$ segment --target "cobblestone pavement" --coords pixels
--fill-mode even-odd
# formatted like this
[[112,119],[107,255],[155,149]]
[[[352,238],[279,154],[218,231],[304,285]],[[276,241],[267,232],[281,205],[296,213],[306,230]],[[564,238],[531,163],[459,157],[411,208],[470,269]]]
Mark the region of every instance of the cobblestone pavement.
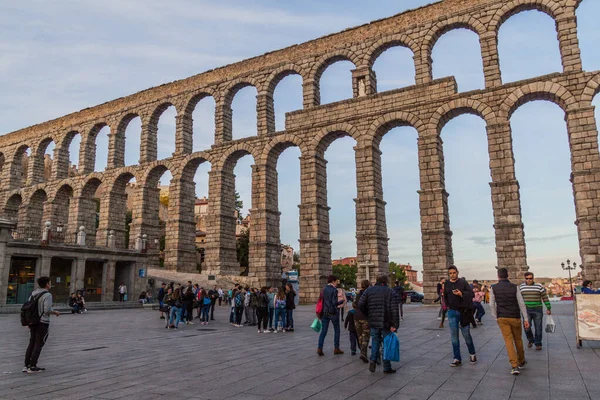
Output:
[[526,350],[529,365],[519,377],[511,376],[503,341],[494,320],[489,314],[484,317],[485,324],[472,332],[478,354],[479,363],[455,368],[449,366],[452,356],[448,329],[438,329],[437,308],[414,305],[405,306],[405,317],[399,332],[401,343],[401,362],[393,365],[400,368],[395,375],[383,375],[380,368],[372,375],[356,355],[351,357],[347,332],[342,333],[342,348],[347,354],[336,356],[332,354],[332,332],[327,336],[324,357],[316,356],[317,334],[310,329],[314,307],[302,306],[295,313],[296,333],[258,334],[255,327],[234,328],[228,324],[228,307],[218,307],[215,316],[219,321],[207,326],[197,324],[180,327],[179,331],[166,331],[156,311],[140,310],[98,311],[80,315],[64,315],[52,318],[49,341],[43,350],[39,365],[48,368],[44,373],[29,375],[21,372],[28,335],[26,328],[21,327],[17,315],[0,315],[0,399],[119,399],[150,399],[169,396],[204,399],[223,399],[237,397],[245,400],[275,398],[286,399],[479,399],[600,399],[600,342],[588,342],[579,350],[575,348],[572,304],[555,304],[558,327],[555,334],[544,335],[544,351]]

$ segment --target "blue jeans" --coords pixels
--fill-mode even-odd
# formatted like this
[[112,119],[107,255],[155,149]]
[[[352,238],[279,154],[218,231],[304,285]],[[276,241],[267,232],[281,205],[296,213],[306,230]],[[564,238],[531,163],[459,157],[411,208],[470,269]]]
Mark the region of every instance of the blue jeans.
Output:
[[486,313],[484,308],[481,302],[473,302],[473,304],[475,308],[476,311],[475,318],[477,321],[481,321],[482,318],[485,314]]
[[[277,330],[279,326],[281,329],[285,328],[285,324],[286,310],[277,308],[275,310],[275,324],[274,328]],[[279,320],[281,320],[281,324],[279,324]]]
[[[380,355],[380,349],[382,352],[383,341],[386,336],[392,332],[386,329],[371,328],[370,329],[370,333],[372,341],[372,347],[370,360],[376,363]],[[390,360],[383,360],[383,367],[384,371],[388,371],[392,369]]]
[[460,330],[466,343],[468,350],[470,355],[475,355],[476,353],[472,338],[470,332],[470,325],[463,327],[460,326],[460,322],[461,316],[460,312],[456,310],[449,309],[447,313],[451,334],[451,338],[454,356],[455,360],[462,361],[460,350],[459,331]]
[[322,324],[322,327],[318,342],[318,348],[321,349],[323,348],[325,338],[327,334],[330,320],[333,325],[334,331],[334,347],[339,349],[340,345],[340,318],[338,313],[332,315],[324,314],[321,320]]
[[291,309],[288,309],[286,313],[287,321],[287,328],[289,328],[293,329],[294,328],[293,311],[295,310]]
[[203,305],[202,309],[201,320],[203,322],[208,322],[209,320],[209,313],[211,306],[210,304],[206,305]]
[[[527,308],[528,320],[531,328],[525,330],[526,335],[528,342],[536,345],[541,347],[542,343],[543,307],[537,308]],[[535,337],[532,330],[535,326]]]
[[175,321],[175,327],[177,328],[181,319],[181,313],[182,309],[179,307],[172,307],[170,311],[170,314],[169,325],[173,325],[174,319]]

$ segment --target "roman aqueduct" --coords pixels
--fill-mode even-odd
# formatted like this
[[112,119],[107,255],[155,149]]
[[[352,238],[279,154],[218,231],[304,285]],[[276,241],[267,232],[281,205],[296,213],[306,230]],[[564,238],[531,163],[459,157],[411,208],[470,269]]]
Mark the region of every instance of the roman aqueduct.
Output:
[[[527,269],[519,189],[514,170],[510,118],[517,108],[530,101],[543,99],[556,103],[565,112],[571,156],[572,180],[580,253],[586,278],[600,280],[600,158],[592,98],[600,91],[600,72],[583,72],[577,34],[576,11],[580,0],[448,0],[163,85],[0,137],[0,211],[23,226],[42,227],[45,220],[64,224],[67,232],[75,234],[79,226],[95,227],[95,192],[102,183],[99,226],[94,234],[97,248],[105,246],[111,230],[117,247],[126,248],[124,219],[125,185],[131,178],[137,179],[130,241],[142,233],[154,238],[158,230],[158,181],[165,171],[172,173],[166,243],[165,268],[185,272],[195,271],[194,174],[201,163],[210,163],[209,192],[210,209],[206,249],[208,274],[237,276],[233,169],[239,157],[252,154],[252,227],[250,241],[250,275],[264,284],[280,280],[280,246],[277,163],[280,152],[294,145],[301,150],[300,252],[302,269],[300,285],[303,301],[314,300],[332,266],[324,152],[335,139],[350,135],[356,142],[355,153],[357,182],[356,215],[356,242],[360,276],[374,276],[388,270],[388,241],[382,185],[380,140],[392,127],[412,125],[418,132],[420,202],[424,287],[427,295],[432,297],[437,280],[453,261],[452,236],[444,178],[444,157],[440,131],[448,121],[464,113],[476,114],[486,121],[491,178],[491,191],[498,266],[508,267],[514,277]],[[497,46],[498,29],[510,16],[536,8],[555,19],[563,72],[503,85]],[[464,27],[479,35],[486,89],[459,93],[454,77],[433,80],[431,51],[441,34]],[[414,52],[415,85],[378,94],[373,64],[381,53],[394,46],[403,46]],[[319,78],[327,67],[340,60],[350,60],[356,68],[352,71],[353,99],[320,106]],[[257,90],[257,136],[232,141],[232,101],[239,89],[253,85]],[[303,109],[286,114],[284,131],[275,131],[273,93],[279,82],[291,73],[302,76]],[[210,95],[216,103],[214,145],[209,149],[193,153],[192,113],[197,103]],[[176,109],[176,149],[171,158],[157,160],[157,122],[163,111],[173,105]],[[126,125],[137,115],[143,120],[139,165],[124,167]],[[107,169],[102,172],[94,172],[97,132],[105,126],[110,127]],[[75,135],[82,135],[78,174],[69,177],[69,145]],[[51,179],[43,179],[43,154],[52,140],[56,145]],[[22,160],[28,148],[31,152],[25,177]]]

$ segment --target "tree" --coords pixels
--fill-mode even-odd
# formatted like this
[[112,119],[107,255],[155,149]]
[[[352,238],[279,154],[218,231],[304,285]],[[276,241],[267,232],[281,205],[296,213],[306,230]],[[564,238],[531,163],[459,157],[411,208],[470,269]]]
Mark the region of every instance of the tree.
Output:
[[332,274],[340,279],[340,283],[342,288],[347,289],[354,287],[356,287],[357,281],[356,283],[357,275],[357,266],[343,265],[334,265],[332,268]]
[[[390,277],[391,277],[393,281],[398,281],[403,283],[405,289],[411,289],[410,284],[407,280],[407,278],[406,274],[404,270],[404,267],[392,261],[389,264]],[[392,285],[395,285],[395,282],[392,282]]]
[[237,259],[241,267],[248,267],[249,263],[249,237],[250,233],[248,228],[247,230],[243,230],[241,236],[238,238],[236,246],[237,254]]
[[130,226],[132,222],[132,212],[131,210],[127,210],[125,217],[125,244],[126,248],[129,248]]
[[235,194],[235,209],[237,212],[237,216],[239,224],[240,223],[243,221],[242,208],[243,210],[243,199],[242,201],[239,194],[240,193],[236,191]]

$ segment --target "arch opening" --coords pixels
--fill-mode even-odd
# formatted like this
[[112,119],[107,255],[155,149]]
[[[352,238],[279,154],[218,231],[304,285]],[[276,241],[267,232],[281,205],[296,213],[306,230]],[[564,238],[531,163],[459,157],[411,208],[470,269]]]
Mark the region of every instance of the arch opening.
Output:
[[208,95],[203,97],[194,104],[194,107],[191,113],[193,120],[193,152],[209,149],[214,144],[215,132],[215,101],[213,97]]
[[65,139],[65,145],[67,152],[67,170],[65,176],[69,177],[76,176],[79,171],[79,161],[81,149],[81,144],[82,138],[79,132],[74,131],[74,132],[69,133]]
[[273,96],[275,120],[275,131],[281,131],[285,130],[285,113],[293,111],[303,109],[303,96],[302,77],[298,74],[294,72],[290,72],[290,73],[277,82],[276,86],[273,92]]
[[257,135],[257,89],[251,85],[246,85],[235,92],[235,93],[231,102],[232,122],[232,140],[240,139]]
[[27,183],[29,172],[29,162],[31,155],[31,150],[28,145],[22,145],[16,151],[13,159],[13,163],[12,167],[13,171],[10,178],[11,182],[10,188],[12,189],[22,187],[27,185]]
[[411,49],[400,44],[396,44],[384,49],[377,54],[373,64],[373,69],[376,73],[377,79],[377,92],[382,92],[399,88],[410,86],[415,84],[415,70],[414,55]]
[[[111,130],[108,125],[104,125],[95,133],[91,151],[95,152],[94,169],[95,172],[99,172],[103,171],[107,168],[108,162],[109,140],[109,135],[111,134]],[[95,146],[93,145],[95,142]]]
[[592,71],[600,69],[600,55],[597,50],[597,45],[600,41],[600,30],[597,29],[597,16],[600,15],[600,3],[592,0],[584,0],[580,2],[576,11],[577,21],[578,38],[582,61],[583,70]]
[[176,134],[176,121],[177,111],[173,105],[170,105],[160,112],[157,122],[157,160],[161,160],[172,157],[173,153],[175,152]]
[[454,76],[457,83],[458,91],[463,92],[485,88],[485,80],[483,72],[483,66],[481,48],[478,34],[467,27],[460,27],[460,26],[446,31],[439,37],[435,43],[431,53],[432,61],[432,70],[434,79],[443,77]]
[[236,163],[232,170],[234,177],[234,194],[227,193],[227,197],[222,199],[229,207],[233,206],[232,213],[236,217],[234,230],[228,229],[227,235],[234,235],[236,241],[237,257],[241,275],[249,275],[255,271],[250,271],[250,249],[251,243],[252,215],[251,215],[253,203],[252,202],[253,195],[252,188],[253,183],[252,168],[254,164],[254,158],[249,154],[239,154],[237,160],[231,160],[231,164]]
[[10,220],[14,223],[16,223],[18,228],[21,224],[19,224],[19,213],[21,206],[23,202],[21,194],[13,194],[7,201],[4,208],[3,213],[4,217]]
[[124,166],[130,166],[135,165],[139,163],[141,154],[141,146],[142,124],[141,118],[137,115],[132,115],[130,120],[126,122],[126,128],[123,130],[124,134]]
[[353,98],[352,77],[352,73],[351,71],[355,69],[355,65],[351,61],[344,59],[335,60],[326,66],[318,77],[320,98],[320,105],[331,103]]
[[[515,173],[520,185],[521,204],[527,249],[528,261],[531,271],[538,275],[545,276],[556,273],[555,265],[559,265],[566,258],[578,260],[579,248],[577,230],[572,223],[576,219],[573,203],[573,189],[569,180],[571,172],[571,157],[563,109],[548,101],[532,100],[532,102],[519,106],[510,119],[515,161]],[[540,151],[540,139],[544,142],[543,151]]]

